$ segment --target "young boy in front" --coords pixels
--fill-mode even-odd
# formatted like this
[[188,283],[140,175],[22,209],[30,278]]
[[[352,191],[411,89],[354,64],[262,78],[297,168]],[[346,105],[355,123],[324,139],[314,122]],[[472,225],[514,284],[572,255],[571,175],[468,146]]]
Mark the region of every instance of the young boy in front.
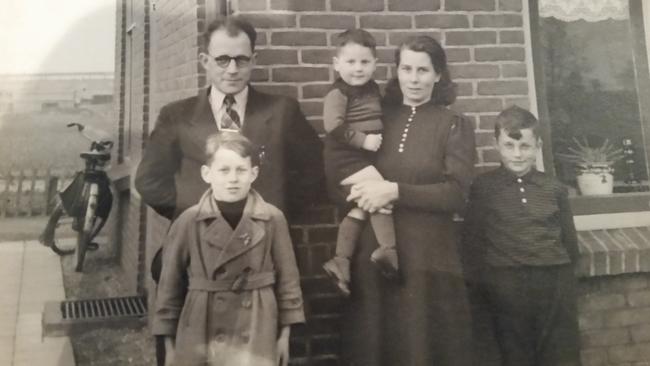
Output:
[[501,168],[480,175],[473,183],[467,212],[464,239],[472,267],[469,272],[477,278],[494,320],[495,332],[504,366],[535,366],[580,365],[579,355],[574,266],[578,254],[577,239],[566,188],[553,177],[535,169],[536,157],[542,146],[537,119],[527,110],[514,106],[503,111],[497,118],[495,126],[496,143],[501,159]]
[[250,141],[239,133],[224,132],[207,137],[206,162],[201,168],[201,176],[210,186],[198,203],[185,211],[173,222],[163,247],[163,265],[152,322],[152,334],[165,336],[166,365],[273,366],[288,364],[290,324],[304,322],[303,302],[299,283],[300,279],[286,221],[281,211],[264,200],[251,186],[258,174],[259,156]]
[[[349,187],[356,183],[369,180],[383,180],[382,176],[374,166],[375,154],[382,142],[381,97],[379,87],[372,78],[376,67],[376,41],[370,33],[362,29],[348,29],[336,37],[336,55],[333,59],[333,67],[340,75],[324,98],[323,122],[327,135],[325,139],[324,154],[325,172],[333,192],[340,192],[340,187]],[[336,283],[340,291],[345,295],[349,295],[350,267],[350,260],[368,216],[379,246],[372,254],[370,259],[387,278],[397,277],[398,266],[393,217],[388,210],[370,214],[355,206],[347,214],[340,224],[337,238],[335,256],[324,264],[325,271]]]

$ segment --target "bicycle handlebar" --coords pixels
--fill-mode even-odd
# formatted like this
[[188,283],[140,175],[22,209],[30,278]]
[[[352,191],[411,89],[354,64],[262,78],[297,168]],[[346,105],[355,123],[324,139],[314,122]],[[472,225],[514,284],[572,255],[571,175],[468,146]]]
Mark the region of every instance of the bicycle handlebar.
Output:
[[70,127],[72,127],[76,126],[79,132],[83,131],[85,127],[85,126],[79,123],[69,123],[65,126]]
[[99,145],[110,150],[113,146],[114,145],[112,141],[108,140],[97,140],[97,141],[91,137],[86,133],[84,131],[86,127],[83,124],[75,122],[67,123],[66,127],[76,127],[78,132],[85,138],[91,142],[91,143]]

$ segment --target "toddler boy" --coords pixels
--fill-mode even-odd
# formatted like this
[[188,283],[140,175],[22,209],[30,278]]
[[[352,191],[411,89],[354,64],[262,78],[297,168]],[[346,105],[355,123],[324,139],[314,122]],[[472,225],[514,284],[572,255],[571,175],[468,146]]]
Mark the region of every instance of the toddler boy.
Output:
[[[333,65],[339,76],[324,99],[323,119],[326,132],[324,155],[325,171],[332,191],[339,192],[342,187],[348,187],[356,183],[369,180],[383,180],[382,176],[373,165],[375,154],[382,142],[381,99],[379,88],[372,78],[376,65],[376,42],[370,33],[361,29],[350,29],[338,35],[336,55],[333,59]],[[370,214],[357,207],[350,210],[340,224],[337,239],[335,257],[326,262],[323,267],[328,275],[333,279],[341,293],[349,296],[350,260],[365,223],[368,216],[380,247],[372,253],[371,259],[385,276],[392,278],[397,275],[398,265],[393,217],[386,211]]]

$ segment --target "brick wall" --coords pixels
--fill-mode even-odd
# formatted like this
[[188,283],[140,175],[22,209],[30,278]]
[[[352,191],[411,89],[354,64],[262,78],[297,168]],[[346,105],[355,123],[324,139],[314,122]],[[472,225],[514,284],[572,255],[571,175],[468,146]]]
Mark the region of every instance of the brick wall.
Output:
[[[259,89],[292,96],[300,100],[303,110],[317,130],[322,131],[321,100],[335,76],[330,67],[333,34],[349,27],[360,26],[370,30],[379,42],[378,54],[380,61],[376,76],[380,83],[394,76],[393,53],[396,46],[407,36],[418,33],[430,34],[440,40],[447,50],[454,79],[458,82],[460,98],[454,107],[472,117],[477,129],[480,165],[484,166],[496,160],[489,149],[489,132],[495,114],[509,103],[529,104],[524,57],[522,8],[520,0],[454,1],[417,0],[413,1],[385,0],[350,1],[334,0],[241,0],[231,2],[233,10],[249,17],[259,30],[258,64],[252,80]],[[160,108],[167,103],[196,94],[197,88],[205,85],[205,79],[197,59],[207,11],[205,1],[157,1],[151,13],[152,39],[146,38],[146,19],[148,7],[122,0],[123,11],[118,10],[118,64],[133,61],[129,90],[122,89],[119,110],[122,114],[120,126],[124,152],[133,171]],[[330,207],[323,207],[304,217],[293,219],[291,231],[295,243],[309,318],[308,325],[294,330],[292,344],[293,364],[336,364],[337,343],[336,326],[340,301],[320,270],[321,263],[331,255],[337,227],[335,213]],[[146,239],[147,255],[151,256],[166,231],[167,223],[150,210],[144,210],[136,193],[132,190],[127,202],[121,202],[123,233],[122,265],[139,288],[147,274],[142,266],[141,243]],[[137,25],[131,36],[133,48],[127,48],[125,13],[132,10]],[[124,113],[128,95],[131,103],[131,140],[126,138],[127,117]],[[149,55],[150,50],[151,69],[147,66]],[[123,69],[118,69],[117,75],[124,75]]]
[[[480,168],[494,165],[498,158],[490,145],[494,117],[505,106],[514,103],[527,107],[529,99],[524,33],[524,17],[522,0],[242,0],[230,2],[233,10],[249,17],[259,30],[258,65],[254,73],[254,83],[258,89],[292,96],[300,100],[304,112],[315,127],[322,132],[322,97],[335,76],[330,68],[333,35],[347,27],[363,27],[371,31],[379,43],[378,56],[380,61],[376,77],[380,83],[394,76],[393,53],[397,44],[410,34],[425,33],[436,37],[447,50],[453,78],[459,85],[459,98],[453,107],[469,116],[475,122]],[[145,47],[135,48],[142,56],[139,60],[141,78],[136,78],[131,90],[138,99],[135,110],[140,114],[136,122],[139,133],[130,147],[133,158],[139,157],[141,144],[146,147],[147,136],[161,107],[169,102],[194,95],[206,82],[197,59],[208,11],[205,0],[187,1],[159,0],[150,15],[153,32],[150,40],[136,35]],[[586,365],[642,365],[648,358],[647,348],[648,336],[650,284],[644,274],[631,274],[617,277],[601,277],[581,280],[580,319]],[[301,273],[308,317],[308,324],[292,331],[292,364],[337,365],[338,338],[337,329],[341,301],[323,274],[320,266],[332,253],[337,227],[336,215],[332,207],[323,207],[299,218],[292,218],[291,232]],[[141,205],[136,193],[132,189],[127,204],[121,211],[125,225],[123,264],[140,286],[147,273],[142,266],[140,244],[146,239],[148,256],[152,255],[165,232],[168,223]],[[118,41],[116,64],[123,60]],[[118,5],[118,29],[125,29],[120,22],[121,11]],[[147,53],[150,46],[150,70],[146,67]],[[116,75],[122,75],[122,69],[116,68]],[[133,169],[138,160],[132,160]]]
[[[381,84],[394,76],[394,50],[406,37],[416,34],[428,34],[439,40],[447,52],[453,80],[458,84],[459,98],[452,108],[463,112],[475,122],[478,150],[478,167],[488,167],[498,161],[492,143],[494,116],[506,106],[515,103],[524,107],[529,107],[528,83],[526,67],[522,7],[521,0],[442,1],[428,0],[370,0],[360,1],[338,0],[240,0],[233,4],[233,10],[251,20],[259,31],[257,67],[254,73],[254,83],[257,88],[298,98],[305,114],[317,130],[322,133],[322,98],[335,77],[331,67],[333,52],[332,40],[335,34],[349,27],[361,27],[370,31],[377,40],[379,63],[375,77]],[[292,220],[292,233],[301,274],[308,318],[308,323],[292,332],[292,364],[336,365],[339,342],[337,331],[341,298],[336,295],[321,269],[322,263],[333,254],[333,244],[336,236],[337,222],[332,209],[323,208],[298,221]]]
[[[149,40],[150,34],[149,20],[150,16],[149,1],[122,0],[117,3],[116,62],[116,92],[118,96],[116,106],[118,119],[116,135],[118,141],[116,170],[129,170],[134,162],[139,161],[149,122],[150,94],[149,90],[150,58]],[[146,224],[144,207],[138,199],[131,196],[126,190],[116,195],[119,218],[109,229],[111,241],[118,247],[119,261],[125,275],[124,289],[130,293],[142,292],[145,260],[144,236]],[[131,32],[126,32],[134,23]]]
[[113,136],[118,136],[116,147],[116,160],[118,164],[123,163],[124,145],[125,98],[126,94],[125,72],[126,54],[126,0],[116,1],[116,36],[115,43],[116,47],[115,54],[115,81],[114,85],[115,115],[118,119]]
[[494,164],[498,159],[492,145],[492,131],[494,118],[499,111],[511,104],[529,107],[529,95],[525,54],[523,7],[521,0],[368,0],[360,1],[338,0],[238,0],[233,6],[235,12],[244,15],[252,21],[259,31],[258,52],[258,67],[254,74],[255,85],[262,89],[298,97],[305,113],[313,124],[322,132],[322,97],[335,76],[330,67],[333,50],[332,43],[333,35],[349,27],[361,27],[370,31],[377,39],[379,63],[375,79],[381,82],[394,76],[394,49],[407,37],[414,34],[428,34],[439,40],[447,52],[451,68],[452,77],[458,84],[459,98],[452,108],[467,114],[475,123],[480,168]]
[[[146,137],[153,127],[160,110],[166,103],[196,95],[199,86],[204,84],[205,77],[198,62],[199,47],[201,43],[201,38],[205,25],[206,9],[204,1],[186,1],[162,0],[156,2],[155,8],[150,15],[153,29],[151,40],[151,77],[149,85],[151,105],[149,109],[151,118],[150,122],[143,130],[144,148],[146,148]],[[140,230],[141,240],[145,242],[146,254],[145,265],[151,262],[152,257],[162,240],[169,224],[167,220],[159,216],[152,209],[144,209],[145,229]],[[139,274],[141,286],[150,279],[148,275],[148,268],[144,268]],[[131,199],[140,201],[135,190]]]
[[338,225],[337,215],[334,209],[330,207],[324,207],[310,211],[306,214],[298,218],[291,218],[291,234],[301,278],[301,285],[303,292],[307,321],[306,325],[294,327],[292,331],[291,349],[292,353],[292,365],[321,365],[336,364],[339,343],[338,330],[340,315],[340,307],[342,299],[336,292],[329,279],[325,276],[321,265],[334,254],[334,246]]
[[646,273],[638,273],[613,276],[580,279],[579,314],[582,345],[582,358],[584,366],[650,366],[650,276]]

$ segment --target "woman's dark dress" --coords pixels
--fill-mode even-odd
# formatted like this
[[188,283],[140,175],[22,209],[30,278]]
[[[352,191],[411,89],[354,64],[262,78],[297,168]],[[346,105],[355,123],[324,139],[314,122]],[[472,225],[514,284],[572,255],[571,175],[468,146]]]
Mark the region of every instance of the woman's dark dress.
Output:
[[[462,210],[473,174],[475,152],[474,129],[471,123],[461,115],[444,107],[431,104],[417,106],[412,122],[405,131],[412,109],[408,105],[384,108],[384,135],[376,166],[387,180],[399,183],[399,197],[394,210],[398,254],[402,280],[397,283],[385,279],[369,261],[370,255],[378,245],[370,225],[366,226],[352,264],[352,294],[344,312],[342,335],[344,364],[359,366],[389,365],[394,366],[431,366],[470,365],[471,347],[470,315],[457,246],[459,224],[452,220],[453,214]],[[398,151],[403,142],[403,152]]]

